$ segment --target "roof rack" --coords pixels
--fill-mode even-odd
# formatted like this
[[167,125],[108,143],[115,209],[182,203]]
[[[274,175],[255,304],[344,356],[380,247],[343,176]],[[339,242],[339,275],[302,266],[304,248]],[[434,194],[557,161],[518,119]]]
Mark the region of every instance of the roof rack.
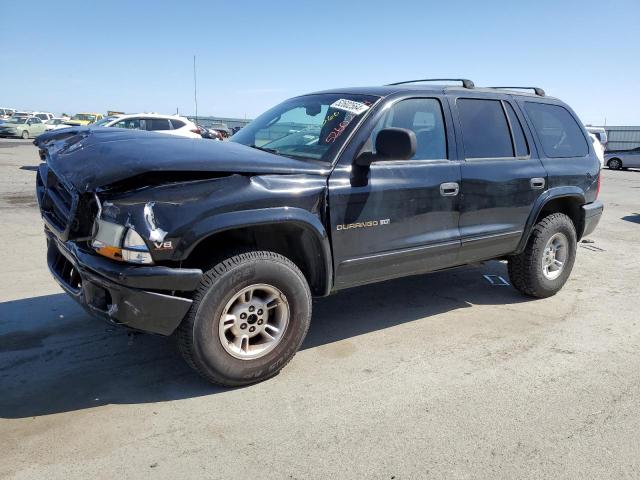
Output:
[[452,81],[457,81],[461,82],[464,88],[471,89],[475,88],[474,82],[468,79],[452,78],[444,78],[440,79],[424,79],[405,81],[388,84],[386,86],[393,86],[407,84],[422,82],[431,82]]
[[489,88],[494,89],[498,89],[519,90],[533,90],[537,96],[545,97],[545,92],[542,88],[536,87],[515,87],[511,86],[509,87],[487,87]]

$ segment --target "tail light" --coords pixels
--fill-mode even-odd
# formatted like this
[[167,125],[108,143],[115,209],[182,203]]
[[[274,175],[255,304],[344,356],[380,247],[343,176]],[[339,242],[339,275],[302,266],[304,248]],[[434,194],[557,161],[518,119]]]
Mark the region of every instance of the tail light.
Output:
[[601,182],[601,172],[598,173],[597,183],[596,198],[598,198],[600,192]]
[[195,133],[201,135],[202,133],[202,131],[198,128],[193,129],[189,130],[193,133]]

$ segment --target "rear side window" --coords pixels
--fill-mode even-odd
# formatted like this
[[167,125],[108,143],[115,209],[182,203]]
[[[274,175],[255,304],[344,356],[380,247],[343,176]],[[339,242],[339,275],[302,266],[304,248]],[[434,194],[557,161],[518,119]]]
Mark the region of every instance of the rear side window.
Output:
[[585,156],[588,152],[588,145],[580,127],[570,113],[563,106],[533,102],[525,102],[525,108],[531,120],[540,140],[543,151],[547,157],[554,158]]
[[511,127],[515,145],[516,152],[516,156],[520,157],[529,156],[529,150],[525,135],[521,124],[511,104],[504,102]]
[[172,119],[170,120],[173,129],[177,129],[181,128],[185,126],[185,122],[178,120]]
[[146,119],[146,126],[147,130],[155,131],[164,130],[170,130],[171,128],[168,119],[163,119],[154,118],[150,119]]
[[463,141],[466,158],[502,158],[513,157],[514,153],[509,128],[502,105],[499,100],[469,99],[458,98],[457,104],[462,130]]

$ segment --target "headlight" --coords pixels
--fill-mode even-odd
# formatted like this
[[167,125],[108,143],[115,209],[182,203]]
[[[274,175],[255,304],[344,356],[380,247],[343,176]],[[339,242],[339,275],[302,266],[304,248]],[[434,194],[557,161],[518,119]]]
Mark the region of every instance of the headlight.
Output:
[[121,225],[105,221],[101,219],[96,219],[95,224],[96,232],[92,241],[92,246],[98,254],[119,261],[141,264],[152,264],[153,260],[146,244],[140,235],[134,230]]

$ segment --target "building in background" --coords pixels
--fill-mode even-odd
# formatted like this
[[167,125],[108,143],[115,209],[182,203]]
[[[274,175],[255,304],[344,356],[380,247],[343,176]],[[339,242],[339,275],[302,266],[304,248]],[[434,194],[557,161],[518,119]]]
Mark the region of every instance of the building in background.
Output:
[[607,138],[608,142],[606,146],[606,151],[619,150],[629,150],[640,147],[640,126],[602,126],[605,130],[607,134]]

